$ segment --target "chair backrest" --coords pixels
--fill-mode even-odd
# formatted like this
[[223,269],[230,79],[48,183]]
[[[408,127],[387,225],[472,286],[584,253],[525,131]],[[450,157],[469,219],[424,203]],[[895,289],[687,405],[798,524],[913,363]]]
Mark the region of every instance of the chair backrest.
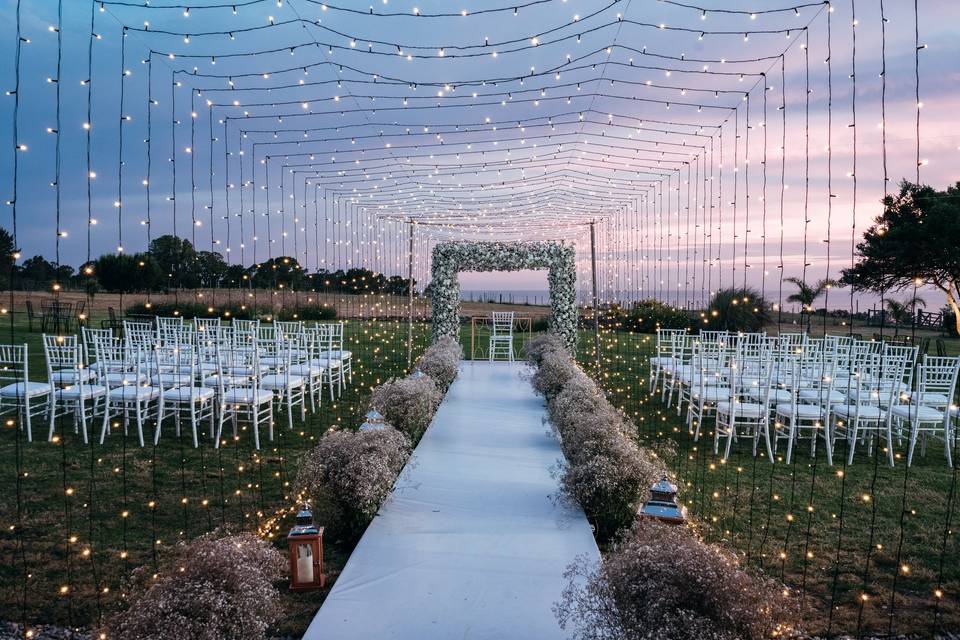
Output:
[[700,340],[704,342],[717,342],[726,341],[729,335],[729,332],[724,330],[701,330],[699,334]]
[[53,382],[55,377],[54,370],[70,370],[79,371],[83,366],[79,341],[76,335],[55,335],[43,334],[42,339],[47,368],[48,380]]
[[274,325],[279,336],[283,338],[293,338],[300,337],[303,333],[304,326],[302,321],[275,321]]
[[[960,357],[940,357],[924,355],[918,368],[916,391],[911,400],[917,404],[941,407],[949,406],[952,402],[957,383],[958,371],[960,367]],[[945,396],[945,401],[934,400],[934,394]]]
[[515,312],[492,312],[492,318],[491,331],[494,336],[505,335],[512,335]]
[[18,345],[0,344],[0,382],[7,383],[21,383],[29,380],[28,353],[28,344]]
[[94,334],[93,338],[94,352],[94,365],[99,379],[104,380],[108,373],[114,373],[131,374],[130,382],[136,382],[139,366],[142,361],[141,348],[137,345],[126,344],[124,339],[110,335]]
[[153,326],[147,322],[136,322],[124,320],[123,327],[124,340],[128,347],[136,348],[144,352],[149,352],[158,340],[157,333]]
[[86,326],[81,326],[81,337],[84,362],[89,368],[92,364],[94,359],[94,349],[93,340],[96,335],[107,337],[113,336],[113,331],[111,328],[99,329],[90,328]]
[[194,326],[197,333],[205,332],[216,335],[221,325],[221,318],[194,318]]
[[677,336],[681,335],[686,333],[686,329],[664,329],[658,328],[656,331],[656,355],[662,357],[672,357],[675,347],[675,343]]

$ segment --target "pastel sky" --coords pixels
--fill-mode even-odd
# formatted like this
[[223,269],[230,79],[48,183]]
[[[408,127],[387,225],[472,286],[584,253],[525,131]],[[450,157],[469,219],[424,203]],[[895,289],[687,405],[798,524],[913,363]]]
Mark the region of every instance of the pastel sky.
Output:
[[[339,0],[340,11],[311,0],[245,1],[237,8],[202,9],[220,1],[198,0],[185,17],[179,0],[155,0],[152,8],[62,0],[63,22],[58,24],[56,0],[31,0],[21,4],[22,51],[18,142],[29,149],[18,156],[17,235],[25,257],[36,254],[74,265],[106,252],[143,250],[148,238],[175,231],[238,262],[294,254],[310,269],[368,263],[383,271],[404,272],[407,216],[422,216],[418,246],[418,279],[426,279],[431,242],[451,237],[558,238],[577,243],[582,284],[588,282],[587,220],[598,219],[602,287],[608,297],[663,295],[683,301],[735,278],[777,292],[781,246],[784,276],[807,274],[809,280],[838,272],[851,261],[851,239],[867,227],[884,192],[881,138],[881,2],[841,0],[833,3],[828,44],[825,5],[760,15],[712,12],[793,7],[791,3],[698,0],[706,12],[659,0],[554,0],[513,11],[471,15],[482,9],[509,7],[500,1]],[[949,0],[919,0],[921,181],[940,187],[960,179],[960,45],[956,37],[960,4]],[[890,188],[915,174],[914,22],[912,1],[886,0],[886,148]],[[699,126],[723,136],[725,194],[708,202],[704,175],[681,171],[653,188],[651,176],[636,172],[634,188],[625,177],[642,158],[696,157],[690,168],[719,171],[719,137],[711,155],[694,153]],[[0,100],[1,191],[13,200],[13,97]],[[464,289],[543,289],[544,273],[464,275]],[[0,76],[6,89],[14,87],[15,2],[0,6]],[[90,150],[92,227],[87,224],[87,77],[92,77]],[[660,217],[640,202],[644,188],[668,202]],[[60,99],[59,236],[56,178],[57,85]],[[809,42],[809,128],[805,121],[805,54],[800,41]],[[707,75],[690,59],[727,61],[707,67],[732,75]],[[738,92],[750,90],[749,148],[746,142],[746,116]],[[738,165],[737,224],[732,221],[733,164]],[[414,17],[414,6],[423,14],[467,10],[467,17]],[[725,222],[708,232],[709,203]],[[762,119],[762,72],[767,72],[767,120]],[[831,54],[832,97],[828,111],[827,44]],[[12,206],[0,211],[0,226],[12,228]],[[60,83],[57,79],[57,23],[62,37]],[[88,72],[91,10],[96,38]],[[131,71],[124,79],[124,108],[120,109],[121,69]],[[856,138],[856,202],[853,197],[854,134]],[[856,94],[851,80],[856,30]],[[741,136],[734,161],[734,125]],[[412,164],[433,170],[403,173]],[[125,47],[120,47],[122,24],[128,28]],[[785,101],[786,130],[778,107]],[[828,172],[828,131],[833,134]],[[642,125],[665,133],[640,133]],[[590,179],[576,177],[588,165]]]

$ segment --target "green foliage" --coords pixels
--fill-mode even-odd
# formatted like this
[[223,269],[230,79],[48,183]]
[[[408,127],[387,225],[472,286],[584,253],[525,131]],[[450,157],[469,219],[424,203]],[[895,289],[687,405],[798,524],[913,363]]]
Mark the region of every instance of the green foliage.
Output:
[[705,321],[701,329],[722,330],[737,332],[753,332],[760,331],[765,325],[771,321],[770,304],[760,293],[750,287],[725,289],[718,291],[711,300],[709,308],[706,313]]
[[337,312],[335,307],[327,305],[325,306],[317,306],[301,307],[290,309],[283,308],[273,316],[276,320],[285,321],[299,320],[306,321],[324,321],[335,320],[337,317]]
[[[843,271],[843,281],[858,290],[868,290],[881,292],[901,290],[916,285],[918,280],[943,292],[955,313],[960,309],[960,253],[957,249],[960,244],[960,183],[950,186],[944,191],[903,181],[898,194],[886,196],[883,202],[884,211],[866,232],[857,247],[858,262],[852,267]],[[960,313],[956,325],[960,330]]]
[[218,305],[214,307],[195,302],[184,302],[178,303],[172,302],[156,303],[142,302],[130,306],[125,309],[126,315],[141,316],[162,316],[166,317],[179,316],[186,319],[201,318],[217,318],[228,319],[232,318],[245,320],[254,318],[253,308],[249,307],[243,308],[239,305]]
[[652,299],[637,301],[626,315],[625,326],[634,331],[644,333],[654,333],[658,329],[685,329],[692,328],[693,322],[689,314],[668,304]]
[[94,274],[103,288],[109,291],[120,292],[154,291],[160,288],[164,276],[157,262],[150,254],[143,253],[131,254],[106,254],[97,259],[93,268]]

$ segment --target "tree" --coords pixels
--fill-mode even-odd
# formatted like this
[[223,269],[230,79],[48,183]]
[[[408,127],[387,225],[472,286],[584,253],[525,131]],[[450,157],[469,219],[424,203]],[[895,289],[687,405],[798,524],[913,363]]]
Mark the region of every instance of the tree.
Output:
[[944,293],[950,308],[954,311],[957,328],[960,332],[960,217],[960,181],[942,192],[925,185],[918,185],[903,181],[898,194],[886,196],[883,201],[884,211],[866,232],[857,247],[858,262],[852,267],[844,270],[842,281],[853,286],[855,290],[884,292],[902,290],[908,287],[924,285],[933,287]]
[[258,288],[269,288],[280,287],[294,289],[299,289],[304,280],[303,270],[295,258],[287,256],[280,256],[266,261],[253,267],[253,285]]
[[749,288],[731,288],[718,291],[713,297],[710,303],[710,307],[705,314],[704,322],[700,329],[752,332],[760,331],[767,324],[771,321],[770,306],[764,297],[756,290]]
[[209,251],[201,251],[197,253],[196,265],[197,263],[197,274],[200,286],[210,288],[218,286],[227,274],[227,265],[220,253]]
[[898,334],[900,325],[907,324],[913,321],[916,315],[916,310],[917,306],[927,307],[924,299],[918,296],[914,296],[901,302],[893,299],[886,300],[886,308],[895,326],[895,335]]
[[106,254],[97,259],[94,270],[100,284],[106,290],[116,292],[130,292],[160,289],[165,278],[156,260],[146,252],[132,255],[120,254]]
[[10,281],[11,269],[15,264],[16,258],[15,256],[18,252],[12,236],[6,229],[0,228],[0,260],[3,260],[0,264],[0,288],[7,289],[10,287]]
[[178,288],[194,288],[199,286],[197,251],[189,241],[173,235],[164,235],[155,239],[150,243],[148,252],[155,260],[164,277],[166,284],[165,288],[173,287]]
[[19,270],[25,288],[45,288],[54,280],[56,272],[56,266],[41,256],[37,255],[25,260]]
[[842,287],[843,285],[837,281],[832,279],[822,279],[812,286],[800,278],[794,277],[784,278],[784,281],[794,284],[799,290],[795,293],[790,295],[785,299],[789,302],[797,303],[801,305],[801,314],[807,314],[807,329],[809,332],[813,314],[815,313],[814,305],[815,301],[829,289],[835,287]]

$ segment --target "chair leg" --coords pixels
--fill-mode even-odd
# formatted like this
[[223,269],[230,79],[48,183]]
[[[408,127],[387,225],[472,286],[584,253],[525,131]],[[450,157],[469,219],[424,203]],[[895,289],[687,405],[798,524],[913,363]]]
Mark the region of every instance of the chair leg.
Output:
[[[52,441],[54,436],[55,428],[56,405],[55,401],[54,401],[52,410],[48,411],[49,427],[48,438],[48,442]],[[51,394],[52,397],[54,394]]]
[[[144,447],[142,404],[138,398],[135,402],[135,414],[138,432],[138,436],[140,447]],[[156,440],[159,440],[159,423],[158,421],[156,436]]]
[[919,423],[917,422],[911,422],[910,429],[907,462],[908,467],[912,465],[912,461],[919,434],[918,435]]
[[105,398],[104,410],[104,414],[102,424],[100,440],[100,445],[104,445],[105,438],[109,424],[110,414],[110,407],[109,398]]

